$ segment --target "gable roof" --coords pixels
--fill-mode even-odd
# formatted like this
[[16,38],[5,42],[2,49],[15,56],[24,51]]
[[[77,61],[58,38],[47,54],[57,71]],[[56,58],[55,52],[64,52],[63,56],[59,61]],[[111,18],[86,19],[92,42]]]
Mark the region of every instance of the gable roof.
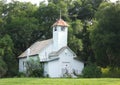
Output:
[[66,47],[63,47],[59,50],[55,52],[51,52],[49,55],[50,57],[55,56],[57,56],[61,53],[66,49],[68,49],[70,51],[76,56],[76,55],[68,46],[64,46]]
[[60,19],[56,21],[52,26],[69,26],[64,20]]
[[[30,51],[29,57],[30,56],[34,55],[39,54],[40,51],[44,48],[51,43],[52,43],[52,39],[47,39],[49,40],[38,41],[34,43],[34,44],[29,47]],[[27,56],[27,50],[26,50],[17,58],[23,58]]]

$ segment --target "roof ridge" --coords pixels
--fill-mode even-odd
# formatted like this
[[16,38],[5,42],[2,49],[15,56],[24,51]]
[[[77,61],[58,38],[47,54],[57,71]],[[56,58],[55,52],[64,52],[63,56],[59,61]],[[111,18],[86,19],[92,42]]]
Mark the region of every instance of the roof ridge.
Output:
[[49,55],[50,57],[55,55],[59,55],[61,52],[67,48],[68,49],[71,51],[72,51],[72,53],[76,55],[68,46],[65,46],[63,47],[57,51],[51,52]]

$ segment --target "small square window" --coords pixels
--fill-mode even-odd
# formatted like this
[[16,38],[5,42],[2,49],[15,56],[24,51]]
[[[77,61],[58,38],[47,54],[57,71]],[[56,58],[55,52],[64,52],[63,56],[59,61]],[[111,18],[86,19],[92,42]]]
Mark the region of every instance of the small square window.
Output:
[[65,31],[65,27],[63,25],[61,28],[61,31]]

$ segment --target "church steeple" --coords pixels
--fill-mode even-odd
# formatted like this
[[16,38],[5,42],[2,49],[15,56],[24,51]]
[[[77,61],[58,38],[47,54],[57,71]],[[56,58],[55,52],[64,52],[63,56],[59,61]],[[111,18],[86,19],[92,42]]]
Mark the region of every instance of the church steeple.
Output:
[[67,46],[67,40],[68,30],[68,26],[69,26],[64,20],[60,18],[59,20],[58,20],[52,25],[53,29],[53,43],[54,51],[58,51],[60,49],[65,46]]

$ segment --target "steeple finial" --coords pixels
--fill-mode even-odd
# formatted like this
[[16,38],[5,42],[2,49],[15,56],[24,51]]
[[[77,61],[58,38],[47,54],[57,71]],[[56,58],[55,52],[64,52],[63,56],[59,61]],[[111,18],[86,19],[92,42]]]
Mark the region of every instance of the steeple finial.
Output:
[[60,20],[61,18],[61,9],[60,11]]

